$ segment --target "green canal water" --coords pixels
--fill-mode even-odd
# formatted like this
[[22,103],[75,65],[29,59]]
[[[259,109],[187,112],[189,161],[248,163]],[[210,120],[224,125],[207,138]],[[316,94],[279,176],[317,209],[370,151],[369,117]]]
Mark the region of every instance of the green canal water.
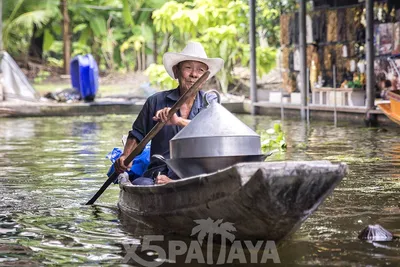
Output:
[[[98,189],[105,180],[110,161],[104,156],[115,147],[121,147],[121,136],[129,129],[134,116],[112,116],[96,117],[35,118],[0,119],[0,266],[123,266],[126,253],[123,244],[140,244],[141,236],[127,233],[119,222],[116,206],[119,190],[117,185],[110,186],[97,202],[103,205],[93,207],[83,205]],[[349,173],[332,194],[289,240],[278,248],[281,266],[323,266],[327,265],[346,266],[376,266],[400,264],[400,241],[367,243],[357,239],[358,233],[369,224],[380,224],[388,230],[400,234],[400,127],[372,128],[344,123],[335,128],[332,123],[312,122],[308,125],[297,121],[281,121],[267,117],[239,116],[245,123],[258,130],[271,128],[275,122],[282,122],[288,147],[285,153],[276,153],[268,160],[329,160],[333,162],[346,162],[349,167]]]

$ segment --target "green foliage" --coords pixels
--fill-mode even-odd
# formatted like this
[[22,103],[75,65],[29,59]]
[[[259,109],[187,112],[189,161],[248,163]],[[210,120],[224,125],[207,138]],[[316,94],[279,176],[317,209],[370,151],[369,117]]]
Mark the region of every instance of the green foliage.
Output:
[[145,74],[148,75],[150,81],[152,85],[163,90],[166,90],[175,88],[178,86],[178,82],[170,77],[166,71],[163,65],[151,64],[150,65],[145,71]]
[[362,88],[363,86],[360,80],[353,80],[355,81],[350,81],[348,82],[348,86],[349,88],[353,88],[357,89],[358,88]]
[[280,14],[283,13],[293,12],[297,10],[297,0],[266,0],[262,1],[256,1],[256,9],[257,13],[256,18],[256,30],[259,36],[260,42],[263,46],[278,47],[280,46]]
[[[154,63],[160,63],[161,56],[168,51],[179,51],[191,40],[199,41],[203,44],[209,57],[222,57],[225,62],[224,68],[216,75],[225,93],[229,84],[233,82],[232,71],[235,65],[241,64],[245,66],[249,64],[250,50],[248,40],[249,33],[248,20],[249,9],[247,1],[237,0],[228,1],[218,0],[169,1],[165,0],[67,0],[72,34],[72,55],[92,53],[99,60],[98,64],[107,70],[141,68],[147,65],[146,56],[155,55]],[[17,0],[13,1],[3,1],[3,36],[4,48],[14,56],[24,57],[29,50],[33,33],[37,36],[43,35],[44,40],[43,47],[45,60],[57,65],[63,62],[62,36],[62,17],[59,0]],[[257,3],[257,69],[260,76],[272,68],[275,62],[274,40],[279,36],[279,14],[296,5],[294,0],[285,0],[285,6],[279,1],[268,0]],[[268,37],[267,46],[263,41],[264,35]],[[158,84],[165,84],[163,79]]]
[[27,53],[30,44],[30,40],[33,34],[33,30],[36,25],[37,30],[44,28],[51,20],[59,15],[57,6],[59,1],[49,0],[38,1],[30,0],[17,0],[15,1],[3,1],[3,24],[2,33],[4,49],[8,51],[9,53],[18,55],[22,54],[23,55]]
[[[160,9],[153,12],[154,23],[156,31],[173,36],[177,43],[177,47],[170,47],[176,51],[180,49],[190,40],[196,40],[202,43],[209,57],[221,57],[225,62],[224,68],[216,75],[219,81],[223,92],[226,93],[229,85],[233,80],[232,71],[235,65],[240,62],[248,64],[250,57],[250,49],[248,41],[249,34],[247,25],[249,8],[246,2],[236,0],[228,2],[220,0],[196,0],[192,2],[179,3],[175,1],[170,1],[165,4]],[[260,76],[270,70],[275,64],[275,49],[266,47],[257,47],[257,62],[258,74]]]
[[284,131],[283,133],[282,129],[281,124],[275,123],[273,128],[263,131],[260,132],[261,140],[262,152],[264,153],[274,151],[285,151],[287,146],[286,144]]

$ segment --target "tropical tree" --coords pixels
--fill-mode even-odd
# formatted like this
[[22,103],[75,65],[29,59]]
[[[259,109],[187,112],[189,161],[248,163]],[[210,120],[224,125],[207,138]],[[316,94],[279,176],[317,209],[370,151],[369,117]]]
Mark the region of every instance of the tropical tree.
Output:
[[31,0],[17,0],[13,1],[3,1],[3,27],[2,32],[4,49],[13,55],[18,55],[22,60],[22,58],[27,62],[28,53],[32,38],[34,35],[40,35],[47,24],[60,15],[58,7],[59,2],[52,0],[45,0],[41,1]]
[[[157,31],[171,37],[167,42],[171,48],[170,41],[174,44],[173,50],[182,49],[189,39],[200,41],[204,45],[205,49],[210,57],[222,57],[225,62],[225,67],[216,75],[219,81],[223,92],[227,92],[229,83],[233,82],[232,71],[234,66],[239,63],[248,63],[250,55],[250,48],[248,40],[248,13],[249,7],[245,1],[235,0],[228,2],[221,0],[195,0],[192,2],[179,3],[175,1],[170,1],[163,5],[160,9],[153,12],[154,23]],[[271,48],[269,49],[258,49],[260,56],[257,61],[260,72],[259,74],[272,68],[275,63],[275,50]]]

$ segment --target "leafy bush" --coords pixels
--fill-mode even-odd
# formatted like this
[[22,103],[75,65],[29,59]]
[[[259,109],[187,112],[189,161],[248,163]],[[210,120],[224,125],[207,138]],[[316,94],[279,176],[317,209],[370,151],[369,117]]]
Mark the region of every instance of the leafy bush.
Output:
[[152,63],[145,71],[145,73],[149,78],[151,85],[152,85],[160,89],[165,90],[176,88],[178,86],[178,82],[170,77],[168,73],[166,71],[163,65],[159,65]]

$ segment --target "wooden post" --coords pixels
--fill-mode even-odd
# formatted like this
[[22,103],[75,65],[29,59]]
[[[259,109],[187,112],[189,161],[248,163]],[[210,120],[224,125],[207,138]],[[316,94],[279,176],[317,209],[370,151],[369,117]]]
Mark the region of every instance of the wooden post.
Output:
[[63,49],[64,69],[64,74],[70,74],[70,66],[71,48],[70,27],[70,20],[68,12],[68,4],[67,0],[61,0],[60,4],[63,17]]
[[375,85],[374,62],[374,46],[373,42],[374,37],[373,32],[374,27],[373,8],[373,0],[366,0],[365,4],[366,10],[366,25],[367,23],[366,30],[366,106],[367,108],[366,121],[368,125],[376,123],[376,116],[368,113],[374,108],[375,102]]
[[250,73],[251,71],[250,80],[250,87],[251,107],[251,115],[255,115],[256,112],[254,103],[255,104],[257,101],[257,95],[256,74],[256,49],[255,28],[255,0],[249,0],[250,14],[250,31],[249,36],[250,50],[251,54],[250,55]]
[[307,94],[307,68],[306,45],[306,0],[300,0],[299,17],[299,25],[300,29],[299,42],[300,46],[299,50],[300,54],[300,74],[301,86],[300,90],[301,94],[301,118],[302,120],[306,119]]

